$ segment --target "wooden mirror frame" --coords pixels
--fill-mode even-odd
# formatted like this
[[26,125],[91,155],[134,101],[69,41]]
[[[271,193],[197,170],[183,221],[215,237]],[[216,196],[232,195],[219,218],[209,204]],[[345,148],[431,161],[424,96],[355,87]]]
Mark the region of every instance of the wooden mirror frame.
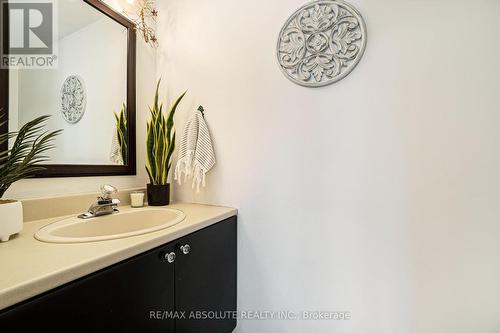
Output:
[[[128,135],[128,165],[121,166],[117,165],[53,164],[42,165],[46,169],[33,174],[36,178],[68,177],[110,176],[131,175],[136,175],[136,36],[134,23],[124,17],[99,0],[82,0],[123,26],[127,29],[127,113]],[[9,69],[0,69],[0,114],[3,114],[3,120],[7,120],[7,123],[0,127],[0,133],[8,133],[9,83]],[[8,12],[3,11],[2,23],[3,27],[2,46],[4,50],[8,50],[9,22]],[[9,147],[5,144],[0,148],[1,152]],[[2,6],[8,0],[0,0],[0,5]]]

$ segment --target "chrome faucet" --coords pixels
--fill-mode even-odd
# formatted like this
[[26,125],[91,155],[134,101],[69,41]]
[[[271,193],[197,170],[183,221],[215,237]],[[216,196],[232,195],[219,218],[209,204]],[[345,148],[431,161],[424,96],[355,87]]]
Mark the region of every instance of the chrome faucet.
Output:
[[104,215],[108,215],[118,211],[117,207],[121,200],[111,198],[111,196],[119,191],[113,186],[109,185],[102,185],[101,188],[101,196],[98,197],[96,202],[88,209],[88,212],[82,214],[77,217],[83,219],[88,219]]

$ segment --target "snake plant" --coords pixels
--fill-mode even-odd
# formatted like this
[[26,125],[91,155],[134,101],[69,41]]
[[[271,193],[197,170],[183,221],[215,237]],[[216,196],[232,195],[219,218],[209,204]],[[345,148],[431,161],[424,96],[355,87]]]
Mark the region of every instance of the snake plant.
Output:
[[[6,145],[11,138],[16,138],[12,147],[0,152],[0,198],[4,195],[8,188],[15,182],[22,179],[30,177],[34,172],[45,169],[39,164],[49,160],[48,156],[44,154],[49,150],[54,148],[53,139],[63,131],[61,130],[50,132],[44,129],[46,123],[50,116],[46,115],[37,118],[27,123],[17,132],[13,132],[5,133],[0,135],[0,147]],[[0,127],[6,125],[6,121],[0,123]]]
[[121,155],[124,165],[128,165],[128,136],[127,117],[126,106],[127,105],[123,104],[121,110],[118,114],[114,112],[116,123],[116,131]]
[[159,91],[161,79],[157,83],[153,106],[148,107],[152,118],[147,124],[147,139],[146,146],[147,162],[146,169],[150,180],[150,184],[155,185],[166,185],[171,165],[171,160],[175,147],[175,139],[176,135],[174,125],[174,116],[178,106],[186,93],[185,92],[177,98],[170,108],[166,117],[163,111],[163,103],[159,103]]

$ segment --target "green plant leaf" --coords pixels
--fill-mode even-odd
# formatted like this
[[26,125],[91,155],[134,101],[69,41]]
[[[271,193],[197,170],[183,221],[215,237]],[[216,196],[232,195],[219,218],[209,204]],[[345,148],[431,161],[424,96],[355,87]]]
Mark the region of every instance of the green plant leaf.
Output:
[[127,165],[128,163],[128,138],[127,115],[127,109],[125,103],[123,103],[119,114],[114,113],[115,118],[116,122],[116,133],[118,138],[118,142],[120,147],[120,151],[124,164]]
[[54,148],[53,143],[56,137],[61,134],[62,130],[49,132],[44,130],[46,123],[51,116],[46,115],[37,118],[27,123],[17,132],[10,132],[0,136],[0,143],[5,143],[11,138],[16,138],[11,148],[5,151],[0,152],[0,198],[4,195],[8,188],[16,181],[32,176],[33,172],[45,169],[38,164],[49,160],[49,157],[42,154]]
[[163,185],[167,183],[171,165],[172,156],[175,149],[175,139],[174,116],[177,109],[186,92],[177,98],[174,103],[170,108],[167,117],[163,112],[163,104],[160,102],[159,93],[161,78],[156,85],[156,90],[152,106],[148,106],[151,118],[147,123],[146,154],[146,170],[151,183],[157,185]]

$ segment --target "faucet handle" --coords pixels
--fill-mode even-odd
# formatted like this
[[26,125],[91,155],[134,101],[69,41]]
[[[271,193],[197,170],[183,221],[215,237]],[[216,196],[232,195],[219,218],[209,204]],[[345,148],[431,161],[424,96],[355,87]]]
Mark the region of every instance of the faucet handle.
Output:
[[111,185],[107,184],[103,185],[102,185],[100,189],[101,191],[101,198],[105,200],[107,200],[111,199],[111,195],[112,195],[118,192],[117,188]]

